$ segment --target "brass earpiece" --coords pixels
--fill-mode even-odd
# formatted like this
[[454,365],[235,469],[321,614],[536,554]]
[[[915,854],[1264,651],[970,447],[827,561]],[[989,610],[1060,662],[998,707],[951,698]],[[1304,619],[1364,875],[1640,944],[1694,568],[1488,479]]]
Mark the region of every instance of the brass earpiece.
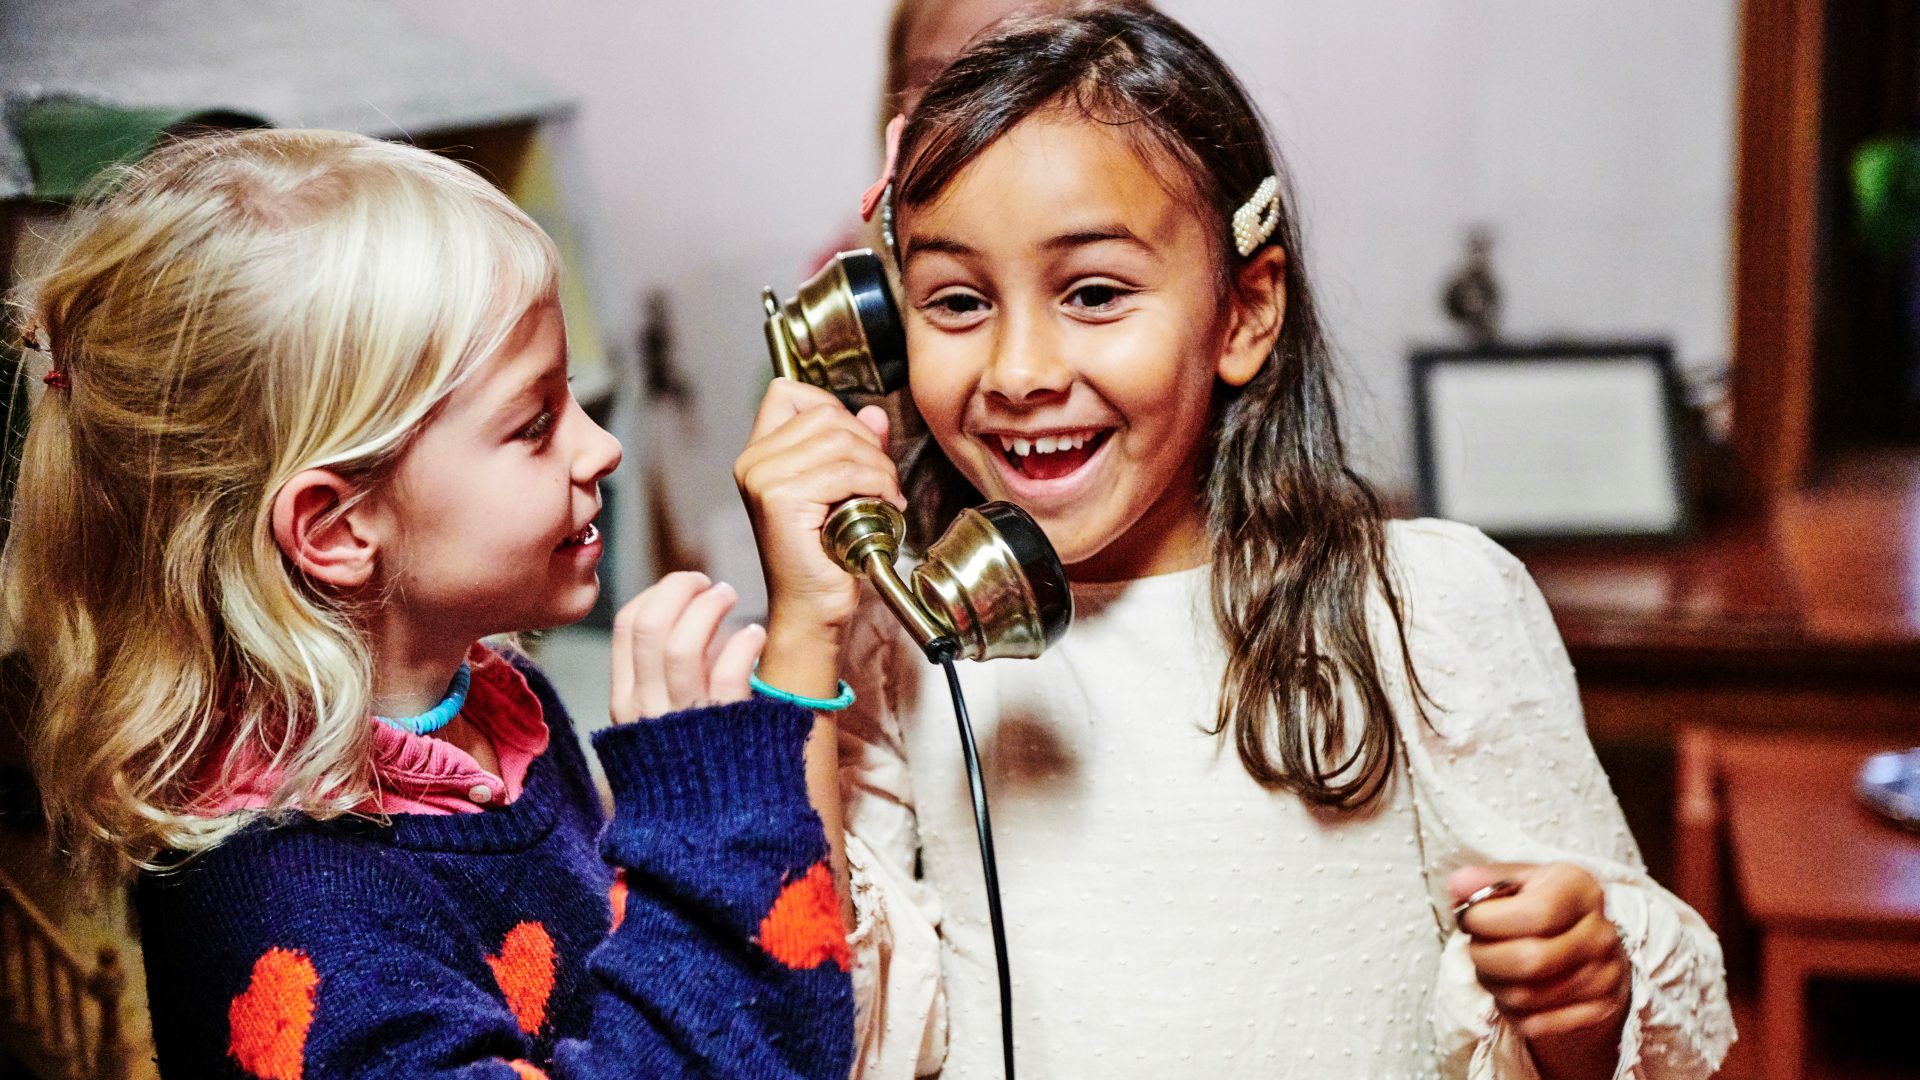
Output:
[[766,338],[776,373],[839,393],[883,394],[905,386],[907,371],[903,326],[887,285],[884,264],[870,249],[841,253],[798,288],[795,298],[782,305],[771,287],[763,292]]
[[[856,498],[836,506],[822,530],[823,548],[849,572],[866,576],[931,661],[1038,656],[1065,633],[1073,615],[1065,572],[1045,535],[1026,512],[1007,502],[992,502],[962,512],[911,573],[911,588],[894,570],[905,532],[901,511],[879,498]],[[904,331],[887,285],[884,267],[871,250],[842,253],[800,287],[795,298],[781,305],[772,289],[765,290],[766,337],[776,373],[837,392],[885,393],[906,384]]]

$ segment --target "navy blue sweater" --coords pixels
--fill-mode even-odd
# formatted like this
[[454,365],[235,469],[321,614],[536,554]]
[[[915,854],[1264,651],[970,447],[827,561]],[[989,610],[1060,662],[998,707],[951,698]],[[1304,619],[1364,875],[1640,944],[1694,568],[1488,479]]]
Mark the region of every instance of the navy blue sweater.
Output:
[[803,749],[812,717],[798,708],[762,700],[691,711],[602,731],[593,739],[614,793],[614,817],[605,823],[579,746],[553,689],[532,665],[516,657],[553,729],[549,749],[533,762],[518,800],[479,814],[394,815],[386,825],[359,818],[254,825],[173,873],[143,877],[136,894],[159,1062],[168,1077],[357,1078],[791,1078],[845,1078],[851,1065],[853,1008],[824,835],[805,793]]

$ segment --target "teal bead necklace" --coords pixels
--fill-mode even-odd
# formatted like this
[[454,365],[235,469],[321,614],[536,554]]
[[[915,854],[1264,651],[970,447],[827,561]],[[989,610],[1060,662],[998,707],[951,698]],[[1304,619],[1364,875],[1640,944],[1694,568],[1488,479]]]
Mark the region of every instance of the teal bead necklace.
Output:
[[446,697],[434,708],[424,713],[409,717],[395,718],[376,716],[377,720],[405,732],[416,735],[426,735],[442,729],[459,713],[465,702],[470,686],[471,672],[470,665],[463,661],[453,679]]

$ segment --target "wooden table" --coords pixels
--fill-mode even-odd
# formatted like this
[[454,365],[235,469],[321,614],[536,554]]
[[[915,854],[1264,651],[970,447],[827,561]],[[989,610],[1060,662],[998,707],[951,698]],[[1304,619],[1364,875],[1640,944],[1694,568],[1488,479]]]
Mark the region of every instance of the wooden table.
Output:
[[1684,540],[1601,544],[1515,543],[1512,548],[1528,567],[1548,600],[1579,676],[1594,740],[1671,746],[1678,730],[1700,723],[1725,730],[1871,731],[1898,734],[1920,743],[1920,460],[1919,456],[1866,466],[1768,506],[1706,514],[1698,533]]
[[1761,951],[1760,1040],[1767,1078],[1790,1080],[1801,1076],[1807,1045],[1804,1007],[1808,978],[1819,976],[1920,981],[1920,836],[1900,831],[1861,806],[1852,790],[1857,771],[1868,753],[1891,748],[1884,740],[1784,741],[1778,736],[1719,737],[1712,749],[1738,899],[1746,919],[1758,930]]

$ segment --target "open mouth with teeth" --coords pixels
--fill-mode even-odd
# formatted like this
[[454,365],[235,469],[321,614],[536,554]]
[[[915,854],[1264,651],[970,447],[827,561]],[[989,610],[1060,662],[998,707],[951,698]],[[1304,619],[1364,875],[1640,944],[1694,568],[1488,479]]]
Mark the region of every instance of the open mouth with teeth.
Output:
[[585,546],[596,542],[599,538],[599,531],[595,523],[589,522],[584,528],[563,540],[559,547],[562,549]]
[[1044,480],[1067,476],[1084,466],[1098,451],[1110,434],[1110,430],[1088,430],[1031,438],[1001,434],[996,437],[1003,456],[1014,470],[1024,476]]

